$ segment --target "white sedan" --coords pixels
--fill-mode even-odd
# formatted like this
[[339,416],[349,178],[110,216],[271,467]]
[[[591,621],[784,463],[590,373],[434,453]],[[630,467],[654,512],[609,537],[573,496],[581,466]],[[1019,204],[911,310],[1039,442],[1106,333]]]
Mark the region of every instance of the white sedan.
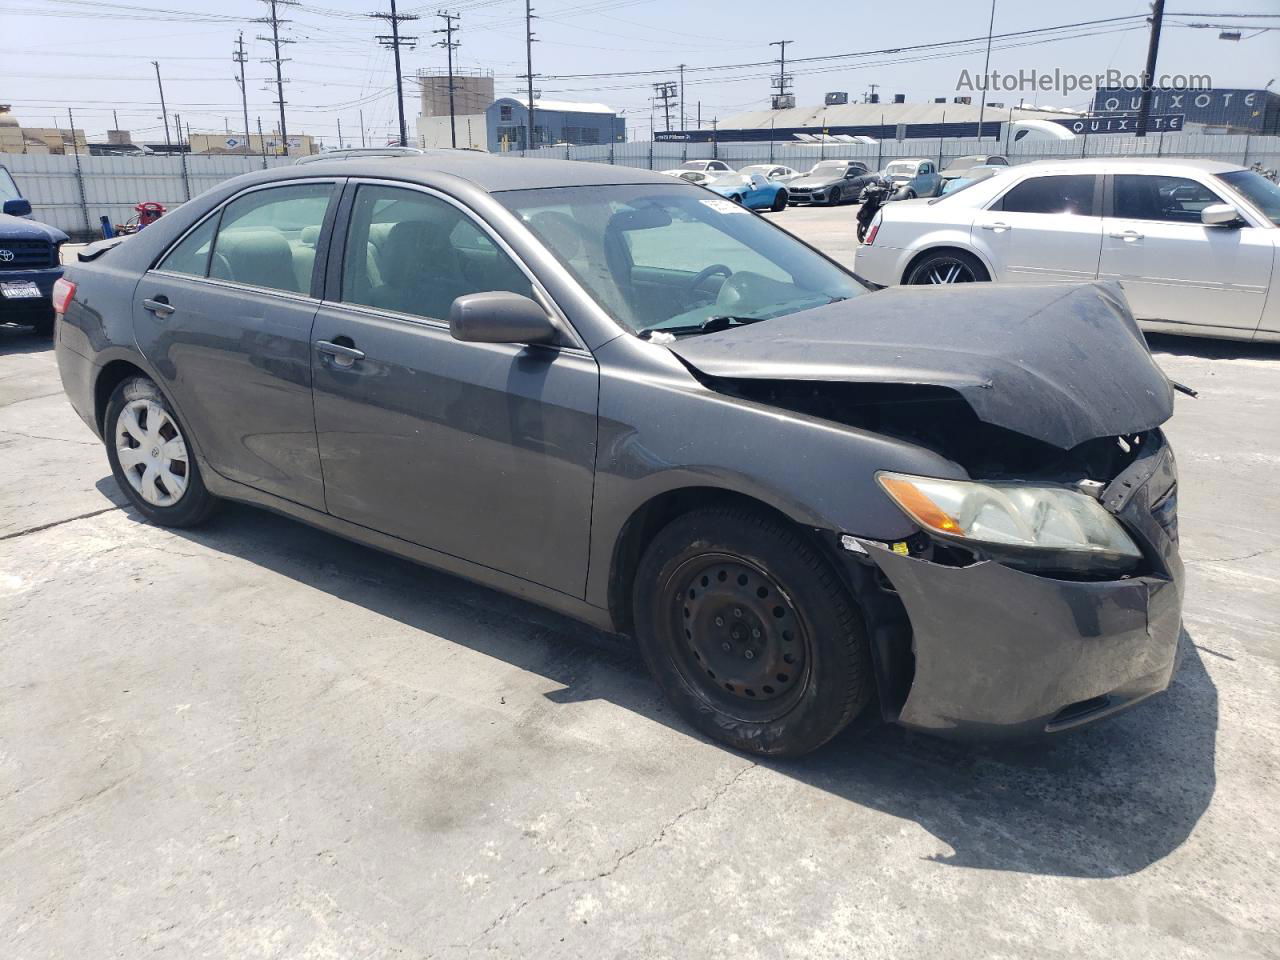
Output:
[[661,174],[688,181],[700,186],[705,186],[725,174],[717,171],[709,173],[699,170],[691,170],[680,168],[674,168],[660,171]]
[[801,172],[786,166],[770,164],[755,164],[741,167],[738,172],[742,174],[758,174],[771,181],[787,184],[803,175]]
[[893,202],[880,209],[855,257],[855,268],[860,277],[879,285],[999,281],[1044,282],[1118,280],[1141,326],[1154,331],[1280,342],[1280,188],[1254,171],[1213,160],[1111,159],[1044,161],[1014,167],[936,199]]

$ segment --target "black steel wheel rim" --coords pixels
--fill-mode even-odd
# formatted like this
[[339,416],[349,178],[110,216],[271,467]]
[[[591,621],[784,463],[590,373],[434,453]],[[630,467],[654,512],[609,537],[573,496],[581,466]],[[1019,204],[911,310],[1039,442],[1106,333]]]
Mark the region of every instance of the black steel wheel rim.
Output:
[[913,275],[913,283],[922,285],[929,284],[942,284],[976,282],[976,278],[970,265],[958,258],[944,257],[934,259],[916,269]]
[[727,553],[703,554],[684,561],[665,583],[673,660],[692,688],[716,709],[744,720],[765,720],[786,714],[803,695],[813,657],[808,629],[794,602],[780,584],[757,564]]

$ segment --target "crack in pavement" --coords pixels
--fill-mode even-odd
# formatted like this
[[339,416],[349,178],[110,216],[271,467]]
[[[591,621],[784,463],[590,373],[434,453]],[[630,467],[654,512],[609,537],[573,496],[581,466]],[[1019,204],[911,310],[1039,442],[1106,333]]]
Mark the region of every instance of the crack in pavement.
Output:
[[58,520],[17,531],[0,535],[0,542],[18,538],[72,522],[97,516],[115,510],[123,509],[120,505],[114,505],[68,518]]
[[469,950],[473,948],[496,929],[513,919],[531,905],[569,886],[594,883],[615,873],[623,863],[641,851],[649,849],[660,843],[669,831],[689,816],[706,810],[718,801],[745,775],[756,768],[757,764],[751,763],[739,771],[715,791],[706,801],[687,808],[663,824],[655,835],[648,840],[634,846],[615,858],[610,866],[590,876],[569,879],[555,885],[505,911],[491,922],[464,947]]
[[1192,559],[1184,561],[1184,565],[1207,564],[1214,564],[1236,562],[1253,559],[1268,554],[1276,552],[1280,547],[1273,547],[1258,550],[1244,555],[1229,557]]
[[6,435],[31,439],[52,441],[92,446],[97,446],[100,444],[95,440],[83,440],[68,438],[37,435],[26,433],[20,431],[5,429],[0,429],[0,435]]

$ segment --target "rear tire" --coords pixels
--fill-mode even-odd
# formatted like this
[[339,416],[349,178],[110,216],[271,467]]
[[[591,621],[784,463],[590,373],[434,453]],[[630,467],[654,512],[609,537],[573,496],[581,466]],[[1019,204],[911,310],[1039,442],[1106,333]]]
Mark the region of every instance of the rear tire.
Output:
[[975,256],[960,250],[943,249],[926,254],[911,266],[906,273],[903,283],[907,285],[926,285],[990,281],[990,276],[982,264]]
[[205,487],[197,461],[188,444],[188,434],[156,384],[145,376],[135,376],[122,381],[111,394],[104,420],[104,435],[110,464],[115,480],[137,510],[151,522],[168,527],[191,527],[204,522],[219,502]]
[[776,195],[770,210],[776,212],[780,212],[786,209],[788,204],[788,193],[784,190],[780,190]]
[[645,552],[636,575],[633,603],[638,642],[650,670],[679,714],[704,734],[743,751],[770,756],[798,756],[820,747],[847,726],[872,700],[872,672],[865,628],[854,601],[827,560],[790,525],[761,511],[734,507],[700,509],[679,517],[658,533]]

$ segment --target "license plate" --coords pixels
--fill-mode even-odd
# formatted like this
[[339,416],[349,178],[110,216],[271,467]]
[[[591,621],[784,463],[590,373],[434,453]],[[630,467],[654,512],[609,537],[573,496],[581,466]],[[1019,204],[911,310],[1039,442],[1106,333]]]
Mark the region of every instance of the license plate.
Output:
[[42,298],[42,293],[35,282],[22,282],[0,283],[0,294],[7,299],[17,299]]

